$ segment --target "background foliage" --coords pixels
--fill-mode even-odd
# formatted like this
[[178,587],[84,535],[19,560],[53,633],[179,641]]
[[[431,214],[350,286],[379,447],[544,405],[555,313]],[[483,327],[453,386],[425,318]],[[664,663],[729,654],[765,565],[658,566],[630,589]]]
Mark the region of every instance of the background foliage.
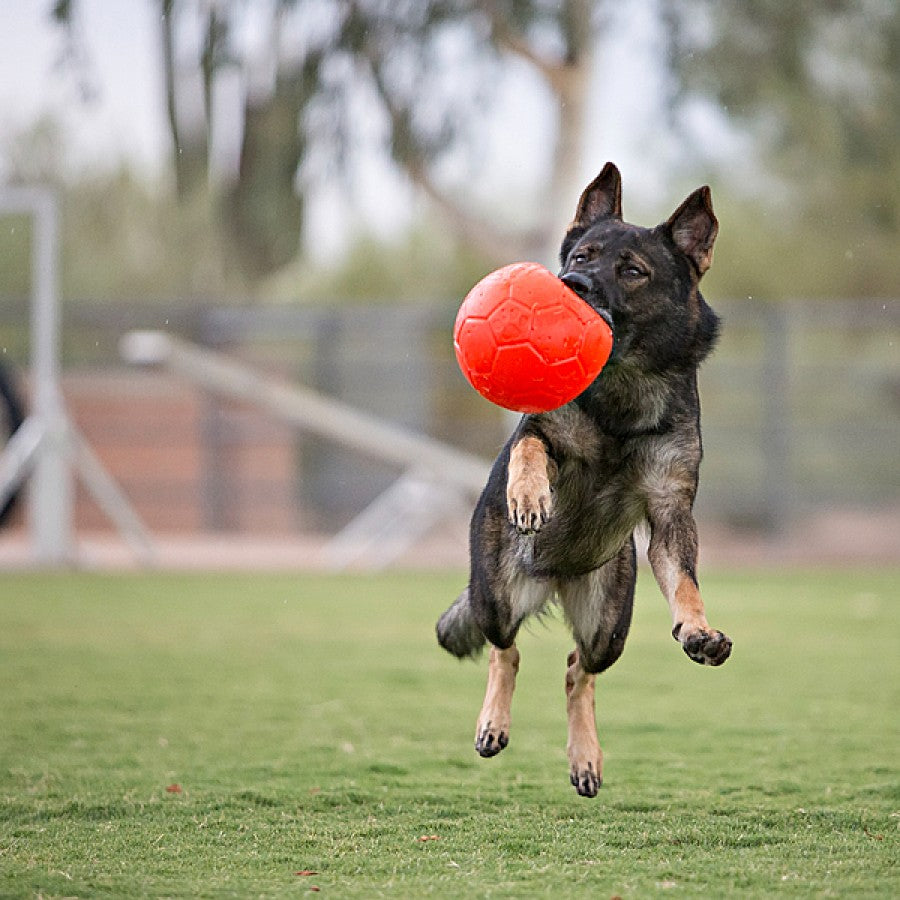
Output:
[[[609,45],[612,21],[624,22],[646,4],[579,0],[497,0],[491,3],[445,0],[398,4],[371,0],[276,1],[265,7],[236,1],[151,0],[160,4],[160,38],[171,139],[170,178],[158,183],[125,168],[78,172],[67,165],[64,133],[46,119],[4,141],[6,177],[12,182],[51,181],[65,193],[65,295],[96,297],[232,297],[287,300],[361,295],[453,299],[484,270],[513,258],[546,257],[570,214],[582,183],[605,159],[584,159],[585,134],[601,135],[591,74]],[[888,0],[810,2],[680,0],[650,7],[662,26],[663,119],[658,136],[672,162],[666,195],[644,210],[626,205],[630,218],[649,224],[661,220],[698,182],[711,181],[723,228],[709,290],[734,296],[894,296],[900,291],[896,257],[900,171],[898,79],[900,9]],[[307,196],[323,178],[338,178],[348,208],[353,208],[353,164],[361,152],[384,156],[411,186],[419,211],[410,235],[386,239],[376,226],[353,227],[339,256],[327,264],[310,262]],[[550,112],[548,166],[539,183],[522,184],[515,198],[473,189],[484,167],[484,130],[511,77]],[[230,168],[214,165],[215,89],[237,71],[245,84],[239,153]],[[78,26],[79,0],[47,4],[69,44],[91,40]],[[247,44],[245,19],[249,9],[269,19],[265,55]],[[27,248],[4,234],[5,268],[24,273]],[[68,53],[70,78],[81,78],[91,56],[72,47]],[[718,122],[719,132],[697,131],[697,117]],[[28,276],[4,280],[15,289]]]

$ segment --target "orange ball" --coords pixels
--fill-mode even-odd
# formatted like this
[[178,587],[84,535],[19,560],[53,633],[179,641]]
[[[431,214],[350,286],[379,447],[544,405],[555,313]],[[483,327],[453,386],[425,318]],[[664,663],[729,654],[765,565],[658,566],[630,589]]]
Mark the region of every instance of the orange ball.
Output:
[[574,399],[592,383],[606,363],[612,349],[613,335],[608,323],[571,289],[542,265],[524,262],[505,266],[489,274],[474,286],[462,303],[454,325],[454,345],[459,366],[470,384],[486,399],[509,410],[527,413],[545,412],[562,406]]

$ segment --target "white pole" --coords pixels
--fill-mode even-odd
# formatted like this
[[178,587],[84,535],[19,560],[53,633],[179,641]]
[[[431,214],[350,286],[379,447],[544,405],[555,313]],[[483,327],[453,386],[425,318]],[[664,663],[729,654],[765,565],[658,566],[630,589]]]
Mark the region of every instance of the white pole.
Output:
[[58,255],[58,208],[53,192],[44,188],[27,189],[34,212],[32,242],[32,311],[31,322],[32,368],[34,383],[33,413],[44,429],[44,443],[36,457],[30,495],[31,524],[36,559],[40,564],[57,565],[72,561],[72,532],[73,480],[67,452],[68,426],[60,388],[60,337],[57,263]]
[[393,464],[426,472],[439,483],[454,485],[477,498],[491,469],[489,463],[481,458],[380,419],[305,387],[278,382],[255,371],[246,364],[158,331],[136,331],[125,335],[120,346],[122,356],[134,365],[166,365],[169,370],[214,392],[251,403],[280,420]]
[[57,201],[51,189],[38,187],[0,188],[0,212],[27,213],[32,215],[31,355],[33,390],[31,413],[0,453],[0,501],[10,495],[24,478],[31,474],[30,522],[35,561],[41,565],[56,566],[75,562],[74,525],[74,466],[80,471],[86,487],[147,564],[154,560],[150,539],[127,500],[67,416],[60,386],[60,314],[57,265],[59,254],[59,222]]

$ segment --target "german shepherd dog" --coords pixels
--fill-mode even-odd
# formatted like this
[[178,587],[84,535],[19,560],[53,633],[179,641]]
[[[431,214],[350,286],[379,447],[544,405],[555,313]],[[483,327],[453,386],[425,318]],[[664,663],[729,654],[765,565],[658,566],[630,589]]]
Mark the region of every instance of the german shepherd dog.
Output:
[[696,369],[714,346],[720,321],[698,291],[698,283],[710,265],[718,228],[708,186],[694,191],[665,223],[649,230],[622,220],[620,172],[609,162],[583,193],[561,247],[561,279],[613,326],[614,351],[598,378],[573,402],[550,412],[524,415],[493,467],[470,523],[470,583],[436,624],[439,644],[457,657],[476,656],[487,640],[491,645],[486,694],[476,727],[475,746],[481,757],[493,757],[509,744],[511,702],[519,661],[515,638],[522,622],[557,599],[572,630],[576,648],[569,656],[566,677],[569,776],[579,795],[594,797],[602,782],[602,753],[597,739],[594,703],[595,678],[621,656],[631,621],[636,577],[635,529],[643,523],[650,525],[649,562],[671,610],[674,637],[693,661],[718,667],[731,654],[732,640],[708,625],[696,575],[697,534],[692,512],[702,454]]

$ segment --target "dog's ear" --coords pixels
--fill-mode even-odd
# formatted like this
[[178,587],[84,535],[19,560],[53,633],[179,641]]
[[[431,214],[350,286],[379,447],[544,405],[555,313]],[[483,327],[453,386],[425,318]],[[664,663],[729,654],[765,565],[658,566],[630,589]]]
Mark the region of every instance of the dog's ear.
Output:
[[579,200],[575,216],[570,228],[586,228],[599,219],[610,217],[622,219],[621,192],[621,176],[617,167],[611,162],[607,162],[598,176],[584,190]]
[[709,186],[703,186],[692,193],[679,207],[666,222],[664,227],[668,230],[676,246],[692,261],[700,277],[708,270],[712,261],[713,245],[718,232],[718,222],[713,211]]

